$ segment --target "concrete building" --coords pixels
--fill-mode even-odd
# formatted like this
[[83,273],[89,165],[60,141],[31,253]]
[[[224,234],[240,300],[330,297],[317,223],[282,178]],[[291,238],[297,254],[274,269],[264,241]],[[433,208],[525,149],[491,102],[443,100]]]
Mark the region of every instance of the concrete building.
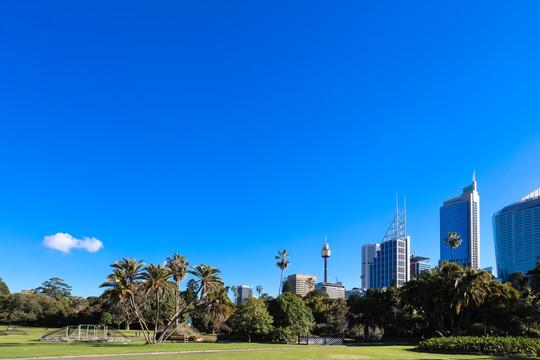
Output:
[[317,280],[316,276],[303,274],[292,274],[287,277],[287,281],[292,292],[298,295],[303,297],[307,295],[307,294],[315,289],[316,282]]
[[236,301],[237,305],[241,304],[244,302],[253,295],[252,289],[251,285],[240,285],[238,286],[237,287],[238,295],[236,299]]
[[430,258],[420,256],[412,255],[410,258],[410,278],[412,279],[419,278],[422,273],[431,269],[431,266],[429,262]]
[[396,208],[396,214],[382,241],[370,266],[369,275],[369,288],[377,289],[379,288],[400,287],[410,279],[410,237],[406,235],[406,209],[400,210],[398,206]]
[[329,298],[336,299],[345,299],[345,288],[342,284],[342,283],[337,282],[339,283],[319,283],[316,285],[316,289],[322,293],[328,294]]
[[[470,186],[464,188],[461,195],[444,202],[440,209],[440,261],[453,261],[464,267],[470,267],[478,270],[480,262],[480,202],[475,174],[473,172],[473,180]],[[452,251],[444,241],[447,237],[449,232],[456,232],[461,236],[462,244]]]
[[380,248],[380,244],[366,244],[362,246],[362,258],[361,281],[361,287],[364,289],[368,289],[370,284],[369,273],[370,265],[372,264],[377,252]]
[[493,228],[495,243],[496,262],[499,278],[506,280],[508,276],[515,272],[519,272],[526,273],[534,268],[537,260],[537,256],[540,256],[540,188],[539,188],[525,196],[519,201],[505,207],[499,211],[492,215]]

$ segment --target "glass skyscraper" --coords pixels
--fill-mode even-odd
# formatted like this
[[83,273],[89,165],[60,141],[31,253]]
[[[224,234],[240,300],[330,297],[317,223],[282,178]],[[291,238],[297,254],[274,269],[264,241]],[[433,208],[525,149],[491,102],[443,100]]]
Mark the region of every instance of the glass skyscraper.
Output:
[[506,280],[511,273],[518,272],[526,273],[534,268],[537,260],[537,256],[540,256],[540,188],[527,195],[519,201],[506,207],[492,215],[492,219],[495,243],[496,260],[499,277]]
[[396,215],[387,232],[383,240],[376,249],[375,255],[369,265],[369,288],[375,289],[393,287],[400,287],[410,279],[410,237],[406,235],[406,212],[397,210]]
[[[453,261],[462,266],[478,269],[480,264],[480,222],[479,218],[480,206],[480,202],[475,175],[473,173],[473,180],[471,185],[464,188],[461,196],[445,201],[440,209],[440,261]],[[443,242],[447,237],[449,232],[456,232],[461,236],[462,242],[460,246],[453,250],[453,256],[450,247]]]

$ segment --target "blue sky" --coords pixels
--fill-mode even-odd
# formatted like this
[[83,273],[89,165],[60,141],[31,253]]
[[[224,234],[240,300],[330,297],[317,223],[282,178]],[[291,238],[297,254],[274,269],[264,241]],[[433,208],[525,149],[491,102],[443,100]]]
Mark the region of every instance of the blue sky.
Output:
[[[321,247],[326,233],[334,254],[329,260],[330,278],[342,280],[347,287],[360,286],[360,245],[380,240],[392,218],[396,193],[406,194],[412,250],[438,261],[438,209],[443,200],[460,194],[476,168],[481,199],[481,266],[495,265],[490,214],[540,185],[540,56],[539,2],[352,2],[95,2],[36,2],[7,2],[0,5],[0,274],[13,290],[33,288],[52,276],[64,277],[78,295],[100,294],[98,286],[108,273],[108,265],[126,255],[158,263],[176,251],[186,255],[193,264],[206,263],[221,268],[226,284],[261,284],[269,293],[276,294],[280,275],[272,257],[284,247],[292,254],[289,271],[322,275]],[[60,232],[100,239],[105,247],[93,254],[78,248],[66,254],[43,247],[43,237]]]

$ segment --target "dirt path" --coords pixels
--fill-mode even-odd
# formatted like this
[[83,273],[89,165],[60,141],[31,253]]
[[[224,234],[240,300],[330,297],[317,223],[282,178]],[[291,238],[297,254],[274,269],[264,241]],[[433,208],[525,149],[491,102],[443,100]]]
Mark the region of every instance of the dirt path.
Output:
[[297,350],[302,349],[297,347],[293,348],[289,347],[285,347],[281,348],[246,349],[230,349],[202,350],[159,352],[130,353],[120,354],[104,354],[82,355],[51,356],[41,357],[32,357],[20,358],[2,359],[5,360],[52,360],[56,359],[65,360],[102,360],[125,359],[133,359],[145,357],[156,357],[176,355],[181,356],[201,354],[219,354],[230,353],[253,352],[267,352],[288,350]]

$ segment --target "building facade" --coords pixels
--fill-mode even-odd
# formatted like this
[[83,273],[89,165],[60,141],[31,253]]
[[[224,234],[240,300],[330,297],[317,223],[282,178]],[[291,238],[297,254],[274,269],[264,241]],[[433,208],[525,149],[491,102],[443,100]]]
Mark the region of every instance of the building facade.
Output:
[[236,299],[236,301],[237,305],[241,304],[244,302],[253,295],[252,289],[251,285],[240,285],[238,286],[237,287],[238,295]]
[[492,220],[495,243],[495,248],[498,277],[506,280],[511,273],[518,272],[526,273],[534,268],[537,260],[537,256],[540,256],[540,187],[524,197],[519,201],[506,207],[492,215]]
[[292,274],[287,277],[287,281],[292,292],[302,297],[306,296],[307,294],[315,289],[316,282],[317,280],[316,276],[304,274]]
[[[480,201],[477,186],[476,177],[473,173],[473,180],[471,185],[464,188],[462,194],[458,197],[445,201],[440,208],[440,261],[453,261],[464,267],[470,267],[474,269],[478,269],[480,264]],[[457,232],[461,237],[462,241],[461,245],[452,251],[444,241],[447,237],[449,232]]]
[[422,273],[431,269],[431,266],[429,262],[430,259],[425,257],[413,255],[410,258],[410,278],[412,279],[416,279],[420,277]]
[[377,289],[379,288],[400,287],[410,279],[410,237],[406,235],[406,210],[401,211],[397,209],[395,217],[386,233],[372,262],[369,266],[369,288]]
[[322,293],[327,294],[329,298],[334,299],[345,299],[345,287],[340,283],[326,283],[322,282],[324,283],[318,283],[316,286],[317,290]]
[[366,244],[362,246],[362,257],[361,280],[361,287],[364,289],[368,289],[370,286],[370,280],[369,276],[370,270],[370,266],[373,262],[378,250],[379,250],[380,246],[379,244]]

